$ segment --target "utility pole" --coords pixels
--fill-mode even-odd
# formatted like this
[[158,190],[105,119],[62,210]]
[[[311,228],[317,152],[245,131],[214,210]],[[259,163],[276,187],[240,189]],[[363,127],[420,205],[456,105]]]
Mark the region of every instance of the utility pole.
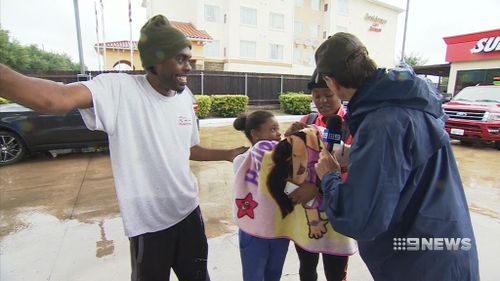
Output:
[[1,12],[2,10],[1,5],[2,5],[1,2],[2,4],[1,0],[0,1],[0,28],[2,27]]
[[101,20],[102,26],[103,44],[103,51],[104,49],[103,56],[103,70],[107,70],[107,49],[105,35],[104,15],[104,11],[103,0],[100,0],[101,10]]
[[404,61],[405,49],[406,35],[407,29],[407,25],[409,10],[409,4],[410,0],[407,0],[406,9],[405,20],[404,27],[403,40],[402,45],[401,58],[400,62],[403,63]]
[[81,76],[85,75],[85,69],[83,52],[82,45],[81,33],[80,22],[79,13],[78,0],[73,0],[74,4],[75,17],[76,27],[78,46],[79,53],[80,69],[80,74]]
[[129,39],[130,55],[130,66],[131,70],[134,70],[133,49],[134,50],[133,42],[132,37],[132,19],[131,4],[131,0],[129,0],[128,3],[129,21],[129,31],[130,35]]

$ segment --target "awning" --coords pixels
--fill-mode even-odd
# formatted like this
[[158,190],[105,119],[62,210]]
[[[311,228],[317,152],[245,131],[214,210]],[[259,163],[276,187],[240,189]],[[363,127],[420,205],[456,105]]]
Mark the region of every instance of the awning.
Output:
[[445,64],[427,65],[421,66],[417,66],[413,67],[414,70],[416,74],[429,75],[431,75],[443,77],[449,77],[450,69],[450,64]]

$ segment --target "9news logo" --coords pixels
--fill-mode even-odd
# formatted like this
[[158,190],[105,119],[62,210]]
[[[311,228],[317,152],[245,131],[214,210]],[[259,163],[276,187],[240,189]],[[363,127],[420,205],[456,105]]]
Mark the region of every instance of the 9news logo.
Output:
[[340,143],[342,136],[341,132],[337,131],[329,131],[328,129],[324,129],[323,134],[323,141],[325,142],[332,143]]
[[471,238],[393,238],[393,250],[398,251],[441,251],[445,250],[452,251],[456,251],[460,250],[467,251],[471,249]]

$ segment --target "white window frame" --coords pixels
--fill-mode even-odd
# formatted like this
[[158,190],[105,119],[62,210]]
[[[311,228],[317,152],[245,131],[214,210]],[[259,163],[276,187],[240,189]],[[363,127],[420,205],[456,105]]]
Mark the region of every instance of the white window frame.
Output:
[[[220,10],[219,6],[206,4],[204,6],[204,18],[206,22],[212,22],[216,23],[220,21],[220,15],[219,17],[220,11]],[[210,17],[207,17],[209,12],[213,12],[213,15],[210,15]],[[213,16],[213,21],[212,19]]]
[[304,52],[303,48],[294,48],[294,63],[297,64],[304,64],[303,58],[303,54]]
[[295,38],[298,38],[303,37],[304,31],[304,23],[300,21],[295,21],[294,24],[294,34]]
[[320,38],[321,34],[321,26],[316,24],[312,24],[310,27],[310,37],[315,39]]
[[349,13],[349,0],[337,0],[338,9],[337,13],[343,15],[348,15]]
[[321,9],[321,0],[311,0],[311,9],[316,11],[320,11]]
[[257,45],[256,41],[240,40],[240,57],[245,58],[256,58]]
[[220,57],[220,42],[219,40],[215,40],[211,42],[208,42],[203,48],[203,53],[205,57]]
[[315,58],[315,54],[314,52],[309,55],[308,64],[310,66],[314,66],[316,65]]
[[345,26],[337,25],[336,28],[336,32],[348,32],[348,28]]
[[284,26],[285,18],[284,14],[274,13],[275,12],[270,12],[269,16],[269,20],[270,28],[274,30],[277,30],[284,31]]
[[[240,6],[240,24],[243,25],[248,26],[255,27],[257,26],[258,18],[257,9],[248,7]],[[255,15],[249,14],[251,15],[245,14],[247,12],[252,13]]]
[[283,60],[284,56],[284,45],[280,44],[275,44],[271,43],[269,44],[270,48],[269,58],[273,60]]
[[304,0],[295,0],[295,6],[298,7],[302,7],[304,4]]

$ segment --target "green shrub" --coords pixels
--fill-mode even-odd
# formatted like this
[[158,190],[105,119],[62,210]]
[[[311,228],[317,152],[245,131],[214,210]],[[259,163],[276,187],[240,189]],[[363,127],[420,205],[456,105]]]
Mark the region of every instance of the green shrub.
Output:
[[246,111],[249,99],[247,96],[241,95],[211,95],[212,102],[211,111],[215,116],[226,117],[235,117],[242,113]]
[[6,99],[0,97],[0,104],[6,104],[10,103],[10,101]]
[[279,95],[279,100],[281,109],[286,113],[291,114],[306,114],[310,113],[311,95],[306,94],[302,93],[291,92],[287,92]]
[[202,119],[207,117],[211,110],[211,100],[210,96],[202,95],[195,95],[195,98],[198,104],[198,109],[197,116]]

